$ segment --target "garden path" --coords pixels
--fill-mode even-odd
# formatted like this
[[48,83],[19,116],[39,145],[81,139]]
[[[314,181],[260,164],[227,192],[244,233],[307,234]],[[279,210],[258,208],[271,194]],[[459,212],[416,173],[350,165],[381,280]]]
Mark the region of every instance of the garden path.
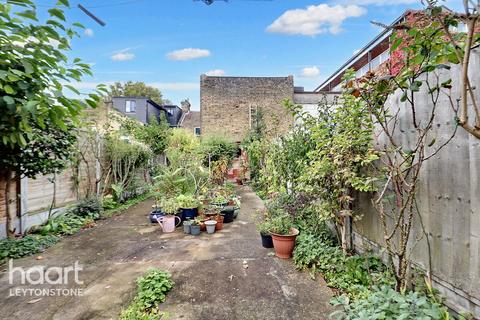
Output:
[[[332,293],[321,279],[312,280],[307,273],[298,273],[291,262],[278,259],[269,254],[272,250],[262,248],[252,217],[256,210],[263,207],[262,201],[247,187],[239,187],[238,192],[242,199],[242,208],[238,217],[233,223],[225,224],[222,231],[213,235],[203,233],[197,237],[183,234],[181,228],[171,234],[162,234],[158,226],[149,224],[145,218],[152,202],[146,201],[131,208],[122,214],[99,222],[95,228],[83,230],[76,235],[63,240],[43,253],[40,260],[35,256],[14,260],[14,266],[29,267],[39,265],[50,267],[72,266],[77,260],[83,267],[78,276],[83,285],[69,284],[73,288],[83,288],[83,296],[74,297],[68,296],[36,298],[31,296],[21,297],[8,295],[13,286],[9,285],[8,266],[0,266],[0,307],[2,319],[116,319],[122,308],[127,305],[135,293],[135,279],[153,266],[170,271],[176,284],[161,307],[161,311],[167,311],[170,319],[327,319],[333,308],[328,304]],[[36,285],[28,288],[66,288],[58,285]],[[21,276],[16,275],[14,279],[17,285]]]

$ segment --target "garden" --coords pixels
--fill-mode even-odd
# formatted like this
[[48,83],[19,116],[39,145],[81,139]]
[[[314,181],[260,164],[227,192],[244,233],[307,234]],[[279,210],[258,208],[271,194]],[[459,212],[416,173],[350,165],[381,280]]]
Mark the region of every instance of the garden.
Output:
[[[69,59],[70,42],[84,26],[78,24],[68,25],[63,10],[70,6],[67,0],[48,10],[50,19],[44,24],[38,23],[35,4],[28,0],[15,0],[15,11],[10,4],[0,3],[0,43],[2,47],[0,67],[0,106],[4,112],[0,116],[0,177],[4,182],[7,238],[0,240],[0,263],[36,254],[39,261],[48,248],[63,240],[86,234],[103,222],[104,226],[135,206],[147,203],[149,208],[142,213],[143,222],[124,231],[140,254],[153,250],[163,250],[169,239],[167,234],[182,235],[182,245],[201,240],[207,243],[223,236],[235,242],[227,226],[249,229],[238,218],[243,203],[238,190],[254,190],[266,208],[245,215],[254,217],[257,230],[255,248],[245,248],[254,255],[250,260],[233,257],[215,256],[214,263],[220,265],[225,259],[231,269],[242,259],[240,270],[246,278],[250,261],[263,267],[261,275],[278,280],[282,297],[291,302],[293,296],[272,267],[284,268],[287,259],[291,259],[300,278],[307,273],[311,278],[322,277],[334,295],[331,303],[336,309],[329,316],[336,319],[449,319],[453,317],[434,285],[431,234],[426,230],[419,192],[426,186],[423,180],[428,164],[439,158],[461,131],[473,140],[479,137],[478,96],[469,78],[469,63],[473,48],[480,43],[480,35],[474,33],[475,18],[467,33],[451,33],[464,16],[445,15],[435,1],[429,1],[424,14],[430,18],[422,27],[403,25],[391,37],[391,61],[388,74],[371,72],[359,80],[352,69],[345,72],[342,90],[333,103],[321,102],[314,115],[286,99],[283,106],[291,113],[294,124],[288,134],[280,136],[268,131],[261,106],[256,108],[251,129],[239,146],[222,136],[196,136],[182,128],[170,128],[165,118],[151,119],[146,125],[111,110],[107,112],[106,121],[99,121],[105,98],[113,93],[102,85],[83,99],[70,99],[64,93],[65,89],[82,94],[69,83],[91,74],[90,66],[77,58]],[[55,206],[55,193],[44,222],[18,233],[15,222],[17,212],[11,209],[11,183],[25,178],[52,175],[52,184],[60,183],[55,178],[67,169],[73,172],[71,179],[79,200],[59,210]],[[174,287],[174,275],[162,269],[153,268],[137,278],[137,293],[121,313],[120,319],[157,319],[163,317],[162,305]],[[377,227],[382,244],[357,251],[354,240],[367,210]],[[185,291],[189,281],[203,280],[199,296],[210,288],[205,286],[210,271],[225,276],[223,272],[206,268],[197,270],[193,260],[184,262],[197,273],[182,283]],[[415,247],[424,242],[427,264],[415,264]],[[462,84],[454,84],[449,72],[453,67],[461,71]],[[135,252],[119,259],[122,267],[137,258]],[[220,279],[224,283],[234,283],[240,272]],[[436,131],[441,121],[448,125],[441,135]],[[153,234],[144,235],[138,229],[154,228]],[[455,88],[462,94],[456,101],[451,97]],[[443,107],[448,110],[448,122],[441,118]],[[477,114],[474,125],[469,114]],[[473,317],[454,314],[460,319]]]

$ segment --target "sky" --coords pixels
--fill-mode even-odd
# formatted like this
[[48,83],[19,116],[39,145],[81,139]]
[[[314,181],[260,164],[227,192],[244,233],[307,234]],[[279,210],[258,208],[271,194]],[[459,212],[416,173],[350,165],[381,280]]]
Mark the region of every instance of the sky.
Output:
[[[71,0],[72,8],[67,14],[69,22],[79,22],[86,26],[80,38],[72,41],[72,57],[79,57],[84,61],[91,64],[94,75],[74,85],[83,92],[87,92],[100,83],[108,84],[118,81],[142,81],[161,90],[164,97],[176,104],[187,98],[191,101],[193,110],[199,110],[199,86],[201,74],[236,76],[294,76],[296,86],[304,86],[306,90],[312,90],[337,69],[359,49],[381,32],[380,28],[371,24],[372,20],[389,24],[409,8],[421,8],[420,0],[331,0],[325,1],[303,0],[240,0],[218,1],[208,6],[201,1],[187,0]],[[79,2],[107,24],[103,27],[97,24],[76,7]],[[38,0],[39,10],[47,10],[54,0]],[[459,9],[461,0],[449,0],[446,5]]]

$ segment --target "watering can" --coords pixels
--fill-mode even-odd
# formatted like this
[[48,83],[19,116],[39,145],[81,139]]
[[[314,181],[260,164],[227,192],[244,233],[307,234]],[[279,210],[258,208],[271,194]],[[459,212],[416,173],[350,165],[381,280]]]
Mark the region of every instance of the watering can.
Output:
[[[170,233],[175,231],[176,226],[178,226],[181,222],[181,221],[180,217],[172,215],[166,215],[157,218],[157,221],[160,225],[164,233]],[[178,223],[176,225],[175,220],[178,219]]]

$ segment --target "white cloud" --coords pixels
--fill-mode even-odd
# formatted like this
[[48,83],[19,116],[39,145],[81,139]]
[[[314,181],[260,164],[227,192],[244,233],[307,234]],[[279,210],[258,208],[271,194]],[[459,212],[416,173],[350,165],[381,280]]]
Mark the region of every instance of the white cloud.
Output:
[[210,51],[205,49],[191,48],[186,48],[184,49],[176,50],[171,52],[167,54],[167,58],[171,60],[177,60],[182,61],[194,59],[199,58],[209,57],[212,53]]
[[308,78],[312,78],[317,77],[320,73],[320,71],[318,67],[316,66],[312,66],[310,67],[306,67],[301,70],[300,76],[303,77]]
[[225,70],[219,69],[214,69],[216,70],[211,70],[205,73],[208,76],[224,76],[226,74]]
[[93,37],[94,33],[94,31],[92,29],[88,28],[84,30],[84,35],[88,37]]
[[319,5],[311,5],[304,9],[295,9],[286,11],[269,26],[267,28],[268,32],[294,35],[295,34],[311,36],[324,33],[336,34],[342,31],[341,26],[346,19],[352,17],[358,17],[364,15],[367,11],[363,8],[356,5],[339,5],[331,6],[324,3]]
[[391,5],[410,4],[415,3],[419,3],[419,1],[417,0],[340,0],[334,2],[343,4],[360,5],[376,5],[380,6]]
[[126,61],[131,60],[135,58],[135,54],[131,52],[130,53],[130,48],[126,48],[112,55],[110,58],[115,61]]

